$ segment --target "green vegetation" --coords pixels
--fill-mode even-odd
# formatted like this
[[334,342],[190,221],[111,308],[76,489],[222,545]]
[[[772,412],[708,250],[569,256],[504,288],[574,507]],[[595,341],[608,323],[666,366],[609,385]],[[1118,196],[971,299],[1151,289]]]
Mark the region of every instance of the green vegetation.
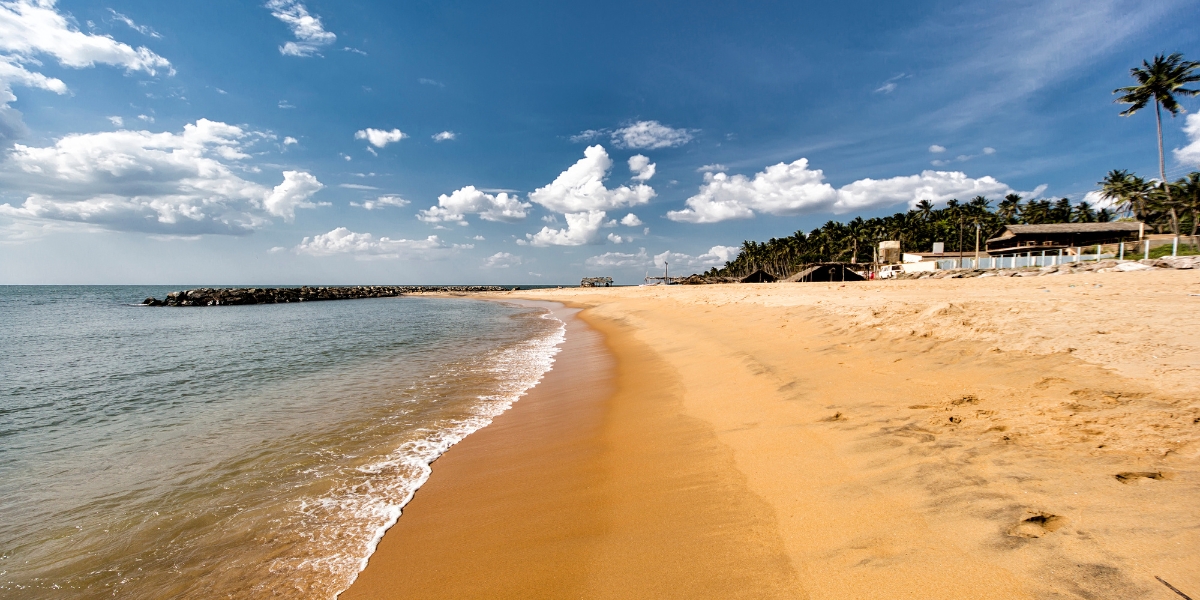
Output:
[[[928,200],[921,200],[914,209],[887,217],[853,220],[847,223],[831,221],[808,233],[798,231],[788,237],[772,239],[764,243],[744,240],[740,253],[721,269],[713,268],[704,275],[716,277],[742,277],[760,268],[782,278],[796,271],[801,264],[820,262],[869,262],[874,260],[874,251],[880,241],[897,239],[905,250],[930,250],[934,241],[944,241],[946,252],[974,253],[977,235],[982,250],[984,240],[999,233],[1005,225],[1110,221],[1118,215],[1144,222],[1150,231],[1195,237],[1200,223],[1200,171],[1166,185],[1160,183],[1166,180],[1161,127],[1161,109],[1175,116],[1181,109],[1175,96],[1197,96],[1200,92],[1182,86],[1200,80],[1200,63],[1185,60],[1181,54],[1160,55],[1130,71],[1137,84],[1119,89],[1117,102],[1131,105],[1120,114],[1129,117],[1154,102],[1158,132],[1160,180],[1146,180],[1123,170],[1113,170],[1098,184],[1104,197],[1112,202],[1116,208],[1096,210],[1085,201],[1074,205],[1067,197],[1056,201],[1043,199],[1024,201],[1019,195],[1009,194],[993,208],[991,200],[979,196],[964,205],[953,199],[939,210]],[[1170,246],[1152,249],[1151,258],[1171,254]],[[1195,254],[1195,246],[1180,245],[1180,254]]]
[[[1169,244],[1152,248],[1149,254],[1149,258],[1154,259],[1166,257],[1172,255],[1172,245]],[[1178,256],[1185,256],[1200,254],[1200,251],[1196,245],[1188,245],[1181,242],[1178,249]],[[1140,250],[1132,252],[1126,250],[1126,259],[1141,259],[1143,256]]]

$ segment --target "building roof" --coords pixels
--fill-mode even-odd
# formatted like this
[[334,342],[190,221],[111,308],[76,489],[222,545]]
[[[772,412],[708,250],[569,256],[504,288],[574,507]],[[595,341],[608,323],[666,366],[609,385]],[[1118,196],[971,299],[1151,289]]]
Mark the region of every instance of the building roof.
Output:
[[1066,233],[1083,233],[1117,231],[1139,231],[1142,224],[1138,222],[1108,222],[1104,223],[1071,223],[1020,225],[1007,225],[1006,228],[1016,234]]
[[1143,223],[1122,221],[1120,222],[1088,223],[1025,224],[1007,224],[1001,234],[988,240],[989,241],[1023,235],[1082,233],[1129,232],[1139,232]]

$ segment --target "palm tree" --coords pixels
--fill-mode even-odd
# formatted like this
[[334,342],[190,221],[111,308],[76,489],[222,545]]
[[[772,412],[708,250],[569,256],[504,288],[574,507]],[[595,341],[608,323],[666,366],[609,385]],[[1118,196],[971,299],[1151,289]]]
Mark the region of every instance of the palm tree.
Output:
[[[1200,90],[1183,88],[1187,84],[1200,81],[1200,63],[1185,60],[1181,53],[1174,53],[1169,56],[1157,55],[1152,62],[1143,61],[1143,66],[1131,68],[1130,74],[1137,81],[1137,85],[1118,88],[1113,93],[1123,94],[1115,102],[1130,105],[1127,109],[1121,112],[1121,116],[1131,116],[1153,101],[1155,107],[1161,182],[1163,186],[1167,185],[1161,118],[1161,109],[1166,109],[1174,118],[1181,109],[1174,95],[1193,96],[1200,94]],[[1173,205],[1170,201],[1170,190],[1165,188],[1175,236],[1179,234],[1177,218]]]
[[928,220],[934,207],[933,203],[926,199],[923,199],[916,204],[916,208],[925,220]]
[[1006,195],[1004,200],[1000,201],[997,209],[997,213],[1003,224],[1010,224],[1015,220],[1022,198],[1020,195],[1013,193]]

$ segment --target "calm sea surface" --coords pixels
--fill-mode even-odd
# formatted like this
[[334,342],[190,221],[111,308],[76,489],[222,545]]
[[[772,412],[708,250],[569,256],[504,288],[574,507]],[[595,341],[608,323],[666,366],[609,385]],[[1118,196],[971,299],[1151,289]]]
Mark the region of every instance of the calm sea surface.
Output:
[[404,298],[201,308],[150,308],[130,305],[179,287],[0,287],[0,596],[7,598],[332,597],[352,583],[378,539],[429,472],[428,464],[448,447],[501,413],[549,369],[563,334],[563,324],[539,310],[466,299]]

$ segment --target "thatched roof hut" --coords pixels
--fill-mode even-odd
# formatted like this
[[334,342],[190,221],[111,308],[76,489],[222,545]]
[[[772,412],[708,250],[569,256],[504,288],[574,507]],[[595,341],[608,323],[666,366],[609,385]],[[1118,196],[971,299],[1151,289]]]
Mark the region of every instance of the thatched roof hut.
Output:
[[778,278],[771,274],[761,269],[758,269],[740,280],[740,283],[766,283],[778,281]]
[[865,277],[850,269],[846,263],[822,263],[808,266],[785,280],[789,282],[832,282],[855,281],[864,281]]
[[1011,223],[997,236],[987,240],[985,246],[987,252],[992,255],[1029,252],[1101,244],[1110,244],[1141,239],[1144,235],[1144,225],[1139,222],[1107,222],[1103,223],[1069,223],[1020,225]]

